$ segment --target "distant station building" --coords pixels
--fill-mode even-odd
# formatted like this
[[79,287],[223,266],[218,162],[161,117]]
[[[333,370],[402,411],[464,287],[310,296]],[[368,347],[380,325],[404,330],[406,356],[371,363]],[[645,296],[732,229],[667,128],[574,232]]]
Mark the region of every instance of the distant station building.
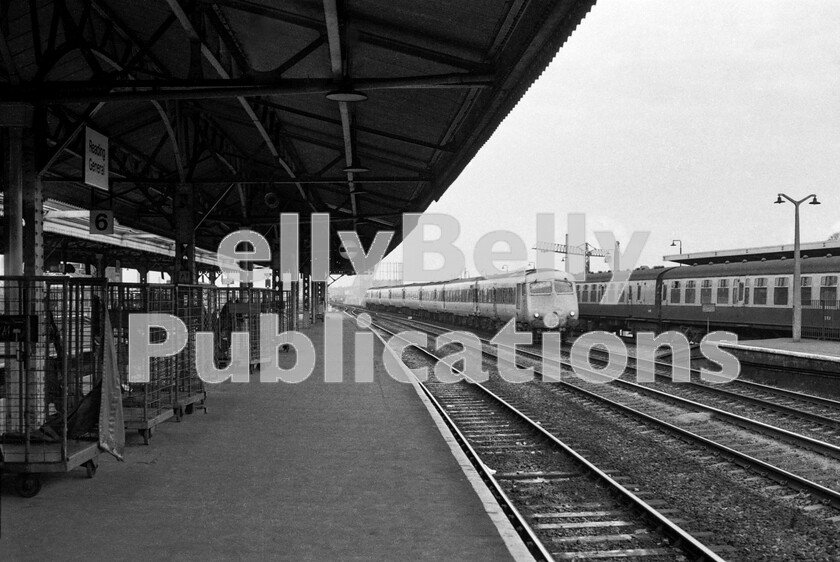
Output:
[[[740,262],[785,259],[794,259],[794,244],[783,245],[702,252],[697,252],[668,255],[663,256],[663,260],[684,265],[699,265],[733,263]],[[801,244],[800,251],[802,259],[822,257],[840,256],[840,240]]]

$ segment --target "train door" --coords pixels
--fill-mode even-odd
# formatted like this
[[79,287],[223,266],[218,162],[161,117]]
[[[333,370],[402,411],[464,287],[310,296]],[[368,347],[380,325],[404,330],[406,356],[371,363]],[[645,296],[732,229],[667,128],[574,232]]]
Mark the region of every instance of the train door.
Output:
[[525,315],[526,311],[525,294],[525,284],[516,284],[516,314],[517,320],[521,319]]
[[749,304],[749,281],[742,277],[732,279],[732,293],[731,297],[733,320],[737,322],[747,322],[750,320],[746,317],[750,312],[743,307]]
[[489,290],[489,296],[492,302],[492,314],[494,318],[498,318],[498,302],[499,294],[496,287],[491,287]]
[[479,315],[479,295],[478,282],[475,282],[472,286],[470,290],[470,294],[472,298],[472,311],[474,315]]
[[733,289],[732,302],[733,306],[743,306],[748,303],[748,291],[746,279],[742,278],[737,278],[733,280]]

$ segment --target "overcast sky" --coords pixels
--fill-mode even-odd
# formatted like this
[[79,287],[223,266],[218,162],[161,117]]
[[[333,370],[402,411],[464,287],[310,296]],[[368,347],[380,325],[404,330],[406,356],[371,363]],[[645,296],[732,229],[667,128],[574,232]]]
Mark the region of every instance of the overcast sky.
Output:
[[[469,256],[478,238],[492,229],[512,229],[531,247],[535,240],[535,213],[556,212],[558,241],[562,243],[567,213],[586,213],[589,230],[612,230],[625,245],[633,231],[652,232],[639,264],[658,265],[666,254],[676,253],[671,239],[682,239],[684,253],[793,243],[793,205],[773,205],[778,191],[800,198],[816,192],[823,205],[802,207],[802,242],[821,241],[840,228],[840,2],[834,0],[795,1],[757,0],[691,2],[686,0],[599,0],[542,76],[452,186],[428,211],[454,215],[461,222],[460,248]],[[606,269],[602,259],[592,269]]]

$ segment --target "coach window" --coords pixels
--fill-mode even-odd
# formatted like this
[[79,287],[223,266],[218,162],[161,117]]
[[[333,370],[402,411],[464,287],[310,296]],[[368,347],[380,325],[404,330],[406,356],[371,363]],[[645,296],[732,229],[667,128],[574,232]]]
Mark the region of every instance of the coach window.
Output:
[[775,279],[774,298],[774,304],[778,306],[787,305],[788,303],[789,283],[789,279],[785,277],[778,277]]
[[712,303],[712,280],[708,279],[702,281],[701,288],[701,304],[707,304]]
[[824,275],[821,280],[820,297],[821,305],[832,304],[837,301],[837,292],[838,276],[834,275]]
[[767,278],[756,278],[754,287],[753,296],[753,301],[755,305],[763,305],[767,304]]
[[801,301],[802,305],[808,307],[812,306],[812,277],[808,276],[802,276],[801,279]]
[[588,302],[589,296],[589,287],[588,283],[578,287],[581,287],[580,298],[580,302]]
[[717,304],[729,304],[729,284],[727,279],[719,279],[717,287]]
[[685,287],[685,304],[694,304],[696,297],[696,281],[692,280],[687,280]]
[[641,301],[641,293],[642,287],[640,282],[638,285],[637,283],[637,288],[636,301],[639,302]]
[[680,281],[672,281],[671,284],[670,301],[672,304],[676,304],[680,303],[681,292],[680,285]]

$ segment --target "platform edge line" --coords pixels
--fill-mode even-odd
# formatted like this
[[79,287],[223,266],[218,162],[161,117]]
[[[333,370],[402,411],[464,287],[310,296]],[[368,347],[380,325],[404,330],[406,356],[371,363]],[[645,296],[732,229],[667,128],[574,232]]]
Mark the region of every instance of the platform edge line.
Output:
[[387,344],[382,336],[375,331],[371,330],[387,350],[397,361],[412,386],[429,413],[456,461],[464,473],[484,507],[485,511],[495,526],[514,560],[525,562],[535,562],[535,559],[516,531],[491,492],[458,444],[454,436],[421,388],[419,382],[411,371]]

